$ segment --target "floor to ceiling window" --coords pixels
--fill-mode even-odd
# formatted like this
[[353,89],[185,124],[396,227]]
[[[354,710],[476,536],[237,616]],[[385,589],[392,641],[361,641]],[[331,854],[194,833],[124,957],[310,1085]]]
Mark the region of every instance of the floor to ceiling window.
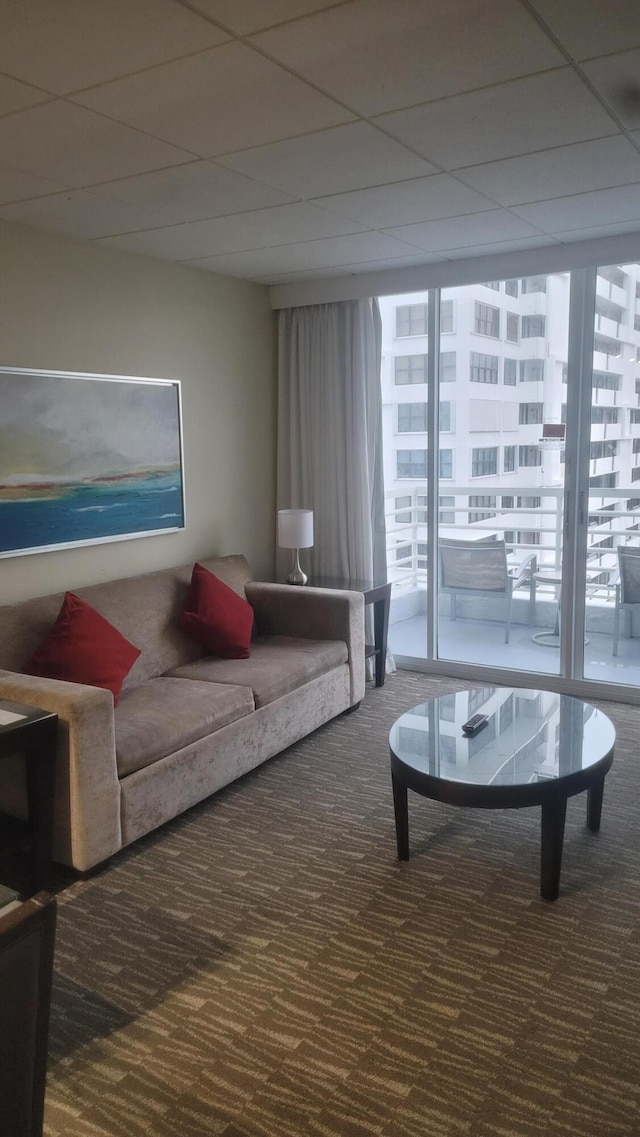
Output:
[[[389,574],[393,584],[391,648],[400,661],[433,660],[640,687],[640,558],[622,551],[640,545],[640,264],[599,268],[581,273],[579,283],[592,281],[585,302],[595,313],[593,360],[580,359],[570,327],[570,299],[577,275],[567,272],[514,278],[380,299],[383,322],[383,384],[386,512]],[[433,303],[432,344],[429,335],[429,300]]]

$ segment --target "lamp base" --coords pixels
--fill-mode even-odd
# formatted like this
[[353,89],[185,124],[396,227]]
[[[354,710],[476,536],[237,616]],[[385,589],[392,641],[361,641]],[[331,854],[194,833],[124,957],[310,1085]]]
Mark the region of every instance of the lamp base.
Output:
[[308,582],[308,577],[301,568],[299,558],[299,551],[297,548],[294,554],[293,565],[286,579],[286,582],[291,585],[304,585]]

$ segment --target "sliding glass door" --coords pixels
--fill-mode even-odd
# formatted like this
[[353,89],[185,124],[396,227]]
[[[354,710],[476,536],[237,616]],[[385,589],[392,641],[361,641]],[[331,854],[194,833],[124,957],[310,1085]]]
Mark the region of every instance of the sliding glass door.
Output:
[[640,265],[630,264],[500,280],[382,299],[385,478],[389,576],[393,583],[390,641],[393,654],[413,665],[427,659],[438,669],[496,668],[506,672],[555,676],[563,681],[640,686]]

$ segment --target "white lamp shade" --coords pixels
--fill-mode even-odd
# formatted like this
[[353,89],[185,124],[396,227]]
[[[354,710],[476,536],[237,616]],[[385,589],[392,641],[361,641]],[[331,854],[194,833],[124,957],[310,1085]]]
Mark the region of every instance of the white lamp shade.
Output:
[[300,509],[287,509],[278,511],[278,545],[283,548],[309,548],[313,546],[314,537],[313,530],[313,511]]

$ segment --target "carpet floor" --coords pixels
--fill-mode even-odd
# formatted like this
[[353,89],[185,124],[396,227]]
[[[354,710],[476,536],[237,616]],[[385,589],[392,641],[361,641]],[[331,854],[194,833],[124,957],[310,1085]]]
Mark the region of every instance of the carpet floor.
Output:
[[359,712],[342,717],[113,859],[100,875],[74,883],[60,894],[45,1122],[46,1137],[411,1137],[638,1137],[640,1131],[640,813],[639,708],[598,702],[617,727],[616,757],[606,781],[601,833],[585,829],[585,794],[569,801],[560,897],[553,905],[539,899],[539,810],[498,811],[462,810],[410,795],[411,861],[397,862],[388,759],[388,729],[399,714],[432,695],[472,686],[455,680],[399,671],[381,689],[369,688]]

